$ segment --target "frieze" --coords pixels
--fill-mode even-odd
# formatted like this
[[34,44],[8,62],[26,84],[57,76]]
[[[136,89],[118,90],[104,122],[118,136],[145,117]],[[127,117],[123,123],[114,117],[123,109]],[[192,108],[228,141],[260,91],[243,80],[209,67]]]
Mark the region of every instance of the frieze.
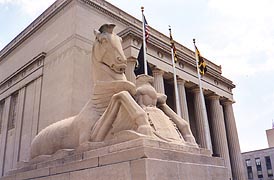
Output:
[[[236,86],[232,83],[232,81],[222,76],[221,75],[221,71],[220,67],[214,64],[207,60],[208,64],[208,70],[207,74],[212,77],[224,83],[229,87],[232,89]],[[182,70],[186,64],[187,64],[195,70],[196,70],[196,64],[194,56],[185,53],[180,50],[182,49],[178,49],[177,52],[179,65],[180,66],[176,67]],[[160,39],[152,35],[148,41],[148,45],[149,44],[161,50],[161,53],[167,54],[171,56],[169,41],[167,42]],[[134,29],[133,27],[129,27],[117,34],[124,39],[125,38],[130,37],[134,39],[142,39],[142,33],[140,29]],[[160,59],[162,59],[157,56],[156,58]],[[194,74],[189,74],[192,75]]]
[[14,73],[9,77],[2,82],[1,81],[0,88],[0,94],[1,94],[6,91],[10,88],[16,84],[21,81],[29,75],[36,71],[37,70],[43,67],[44,63],[44,59],[46,55],[46,53],[42,52],[31,60],[26,64]]

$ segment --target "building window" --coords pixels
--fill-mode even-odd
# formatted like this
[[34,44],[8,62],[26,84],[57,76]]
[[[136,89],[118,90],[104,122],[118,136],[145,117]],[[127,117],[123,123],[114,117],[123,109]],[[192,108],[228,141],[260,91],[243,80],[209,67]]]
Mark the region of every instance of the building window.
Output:
[[18,100],[18,92],[17,92],[11,95],[10,109],[9,111],[8,126],[8,130],[10,130],[14,128],[15,126],[15,120],[17,113],[16,115]]
[[248,179],[253,179],[253,175],[251,161],[250,159],[246,159],[246,167],[247,169]]
[[263,178],[263,176],[261,162],[260,158],[255,158],[255,161],[257,170],[258,178]]
[[1,135],[2,125],[3,114],[4,106],[4,100],[2,101],[0,101],[0,133]]
[[266,156],[265,159],[267,171],[268,177],[273,177],[273,173],[271,161],[270,156]]

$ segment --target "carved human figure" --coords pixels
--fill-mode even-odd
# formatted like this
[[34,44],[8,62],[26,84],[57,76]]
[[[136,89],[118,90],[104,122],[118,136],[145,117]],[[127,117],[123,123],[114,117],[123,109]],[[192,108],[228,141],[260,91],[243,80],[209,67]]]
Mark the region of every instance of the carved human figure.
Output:
[[153,81],[153,77],[145,75],[139,75],[136,80],[137,90],[135,97],[137,102],[147,114],[150,124],[153,129],[154,136],[159,139],[171,142],[175,142],[182,143],[197,147],[197,145],[189,127],[189,125],[186,121],[182,119],[166,105],[166,95],[157,93],[155,89],[154,89],[152,85]]

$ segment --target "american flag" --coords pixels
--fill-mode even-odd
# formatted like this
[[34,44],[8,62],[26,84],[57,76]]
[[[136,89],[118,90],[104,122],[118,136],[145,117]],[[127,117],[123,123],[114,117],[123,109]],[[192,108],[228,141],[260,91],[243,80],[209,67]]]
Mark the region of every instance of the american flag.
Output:
[[148,24],[144,15],[143,14],[144,24],[145,36],[145,40],[147,43],[149,36],[149,28]]

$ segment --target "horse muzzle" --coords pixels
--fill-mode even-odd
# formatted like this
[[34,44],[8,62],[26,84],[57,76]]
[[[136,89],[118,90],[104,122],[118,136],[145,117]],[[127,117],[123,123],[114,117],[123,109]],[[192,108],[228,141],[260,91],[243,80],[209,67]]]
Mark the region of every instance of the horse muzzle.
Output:
[[121,73],[120,74],[125,72],[125,70],[127,66],[126,64],[120,64],[118,65],[112,64],[110,68],[117,73]]

